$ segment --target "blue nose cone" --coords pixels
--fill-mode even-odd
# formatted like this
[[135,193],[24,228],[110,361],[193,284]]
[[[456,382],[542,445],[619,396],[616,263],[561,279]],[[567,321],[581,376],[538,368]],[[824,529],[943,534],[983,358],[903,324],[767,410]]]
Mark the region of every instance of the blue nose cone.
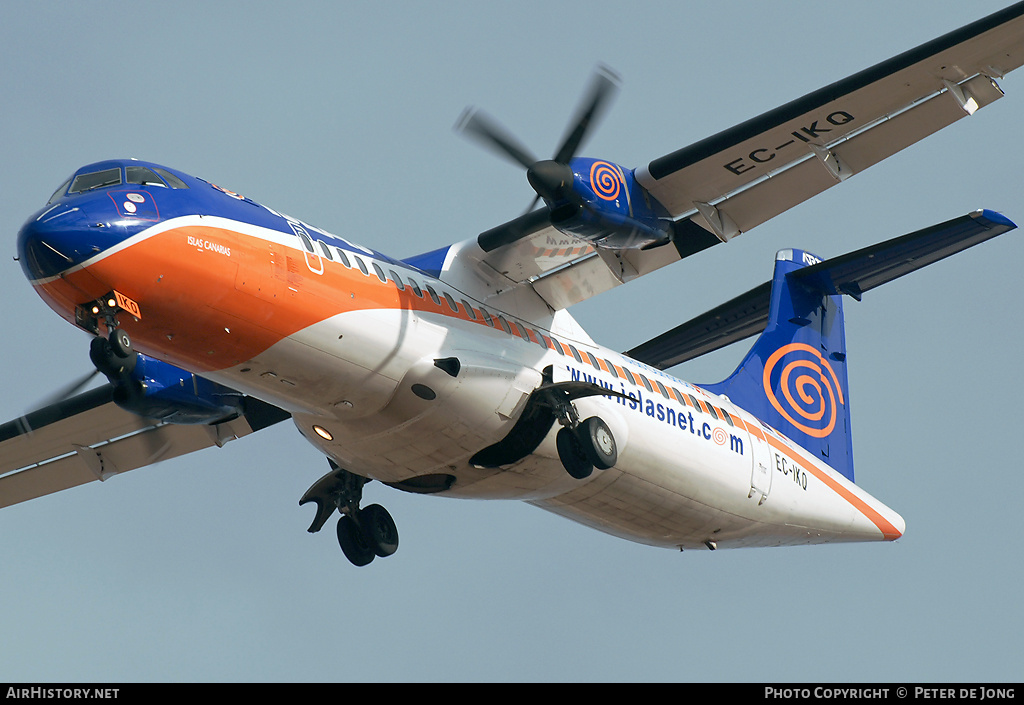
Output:
[[81,263],[101,250],[102,246],[100,234],[104,228],[98,223],[90,220],[82,208],[63,203],[45,209],[28,220],[19,231],[17,242],[17,251],[24,274],[32,281],[53,277],[70,268]]

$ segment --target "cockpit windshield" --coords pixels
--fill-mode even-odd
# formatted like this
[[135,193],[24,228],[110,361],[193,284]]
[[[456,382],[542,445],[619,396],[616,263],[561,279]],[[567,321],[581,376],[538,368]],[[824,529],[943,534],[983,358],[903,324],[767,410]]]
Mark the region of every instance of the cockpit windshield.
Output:
[[75,177],[68,192],[70,194],[79,193],[103,187],[122,184],[121,168],[112,168],[85,174],[81,174]]
[[52,203],[64,196],[82,193],[100,188],[119,185],[123,183],[149,187],[155,187],[177,189],[189,189],[188,185],[175,175],[163,168],[134,165],[125,167],[123,174],[120,166],[77,175],[65,181],[54,193],[47,203]]

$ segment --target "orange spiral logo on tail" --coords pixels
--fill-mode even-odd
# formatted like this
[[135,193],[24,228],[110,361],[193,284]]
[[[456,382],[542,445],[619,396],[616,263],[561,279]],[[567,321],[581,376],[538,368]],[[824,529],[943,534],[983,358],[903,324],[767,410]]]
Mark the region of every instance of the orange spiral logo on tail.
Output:
[[[836,374],[826,359],[814,347],[799,343],[792,343],[776,350],[766,362],[763,377],[763,385],[765,393],[773,407],[793,426],[812,437],[821,438],[828,436],[835,428],[839,405],[845,405],[841,386]],[[776,379],[783,398],[778,397],[773,387],[772,379],[778,366],[779,370]]]
[[623,179],[622,174],[616,166],[607,162],[597,161],[591,166],[590,177],[591,186],[597,196],[604,200],[611,201],[619,198]]

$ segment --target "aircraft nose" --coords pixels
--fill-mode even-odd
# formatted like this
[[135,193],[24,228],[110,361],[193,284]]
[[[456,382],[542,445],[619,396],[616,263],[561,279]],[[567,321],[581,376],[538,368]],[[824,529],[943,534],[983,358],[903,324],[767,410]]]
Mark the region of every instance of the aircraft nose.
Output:
[[101,249],[89,235],[96,227],[90,224],[83,209],[62,204],[46,210],[28,220],[19,231],[17,243],[18,256],[24,273],[32,281],[53,277],[88,258]]

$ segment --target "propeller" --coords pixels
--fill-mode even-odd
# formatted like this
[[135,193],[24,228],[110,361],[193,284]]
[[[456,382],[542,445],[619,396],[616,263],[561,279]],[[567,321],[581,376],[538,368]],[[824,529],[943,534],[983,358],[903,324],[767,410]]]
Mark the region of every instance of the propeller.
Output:
[[99,369],[95,369],[47,397],[36,407],[41,409],[63,401],[71,397],[91,382],[94,377],[99,373]]
[[600,120],[619,88],[622,80],[613,70],[600,63],[595,69],[587,89],[553,157],[547,160],[539,160],[518,139],[482,110],[475,108],[466,108],[456,125],[457,131],[526,169],[528,181],[537,194],[526,211],[531,212],[542,197],[547,201],[574,200],[572,188],[573,174],[568,164],[583,145],[588,135]]

